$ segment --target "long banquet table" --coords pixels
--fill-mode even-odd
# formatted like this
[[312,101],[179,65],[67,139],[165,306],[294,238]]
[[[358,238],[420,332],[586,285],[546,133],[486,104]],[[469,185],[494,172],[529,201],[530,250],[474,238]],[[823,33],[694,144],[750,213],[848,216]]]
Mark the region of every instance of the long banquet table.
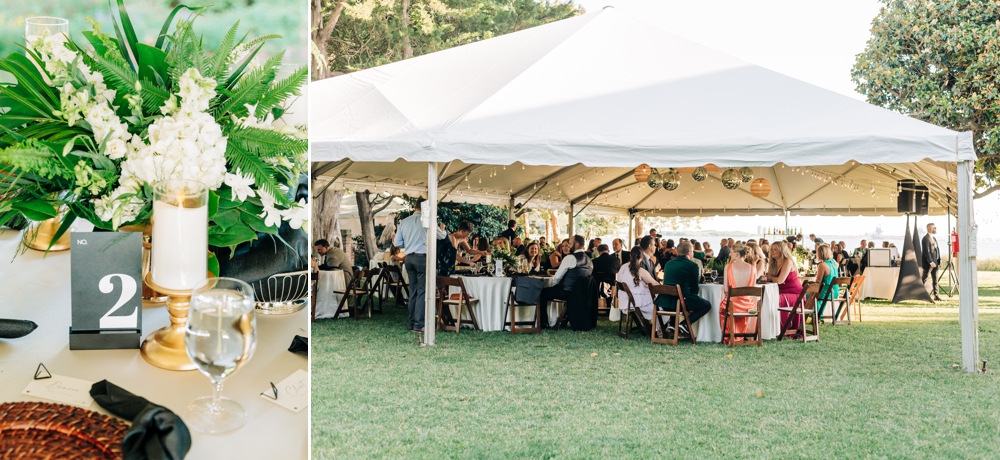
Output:
[[[38,323],[38,328],[28,336],[17,339],[0,339],[0,402],[47,401],[20,394],[32,379],[39,363],[44,363],[51,373],[95,382],[105,379],[180,414],[192,400],[213,393],[208,378],[197,371],[180,372],[163,370],[150,365],[141,357],[138,349],[120,350],[68,350],[68,329],[70,325],[70,252],[49,253],[45,258],[41,252],[29,251],[14,258],[21,232],[5,230],[0,233],[0,318],[27,319]],[[309,370],[306,357],[286,351],[295,335],[309,336],[308,308],[289,315],[257,315],[258,343],[254,356],[244,367],[226,380],[223,395],[238,402],[247,410],[249,419],[246,425],[237,431],[219,435],[209,435],[192,430],[193,444],[187,458],[194,459],[244,458],[249,459],[305,459],[308,455],[308,409],[295,413],[264,399],[259,393],[299,370]],[[170,322],[164,306],[142,308],[142,331],[143,337]],[[86,409],[110,415],[95,403]]]

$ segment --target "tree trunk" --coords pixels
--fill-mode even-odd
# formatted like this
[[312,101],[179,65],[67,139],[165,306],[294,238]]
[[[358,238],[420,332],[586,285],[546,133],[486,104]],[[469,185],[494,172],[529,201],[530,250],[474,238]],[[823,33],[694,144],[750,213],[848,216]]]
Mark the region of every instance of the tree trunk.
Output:
[[372,260],[377,250],[377,244],[374,229],[374,220],[375,214],[370,198],[370,191],[366,190],[355,193],[357,201],[359,217],[361,222],[361,231],[365,247],[365,251],[368,256],[369,260]]
[[633,239],[637,238],[641,238],[645,233],[642,216],[637,215],[635,218],[635,225],[634,227],[635,231],[633,236],[632,234]]
[[522,221],[521,225],[523,229],[523,238],[526,239],[530,238],[529,232],[530,228],[528,224],[528,213],[526,212],[522,214]]
[[336,242],[341,242],[340,247],[346,250],[346,246],[342,240],[339,221],[339,209],[341,205],[344,193],[344,190],[338,190],[328,189],[313,201],[313,219],[312,228],[313,236],[316,240],[321,239],[327,239],[332,245]]
[[558,219],[555,211],[552,211],[549,216],[547,223],[547,227],[551,228],[551,241],[554,246],[557,245],[560,240],[558,233],[558,229],[559,227],[558,223]]
[[[320,80],[330,76],[329,59],[329,42],[345,6],[345,0],[312,0],[311,9],[312,24],[311,35],[313,50],[310,54],[312,65],[312,81]],[[336,1],[333,11],[329,13],[328,17],[324,17],[323,10],[332,1]]]
[[413,50],[411,45],[409,23],[409,16],[410,0],[402,0],[402,17],[404,30],[403,33],[403,58],[406,59],[413,56]]

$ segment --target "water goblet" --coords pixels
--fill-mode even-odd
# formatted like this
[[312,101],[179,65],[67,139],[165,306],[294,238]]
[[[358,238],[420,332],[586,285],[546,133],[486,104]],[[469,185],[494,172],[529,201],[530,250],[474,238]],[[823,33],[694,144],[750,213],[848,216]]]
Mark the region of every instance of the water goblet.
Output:
[[252,287],[243,281],[230,278],[209,278],[194,288],[190,303],[185,342],[187,353],[197,368],[211,380],[213,387],[213,396],[195,399],[184,411],[184,421],[194,429],[209,433],[221,433],[236,430],[247,422],[247,413],[240,404],[228,398],[222,397],[223,380],[237,371],[252,357],[256,346],[256,326],[254,312],[255,297]]

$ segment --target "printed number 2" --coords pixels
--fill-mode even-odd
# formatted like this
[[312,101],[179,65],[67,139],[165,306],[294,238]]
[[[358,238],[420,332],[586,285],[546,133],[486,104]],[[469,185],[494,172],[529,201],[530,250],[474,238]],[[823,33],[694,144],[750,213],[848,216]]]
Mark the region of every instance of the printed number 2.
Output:
[[110,274],[103,277],[99,283],[99,288],[101,292],[106,294],[111,293],[114,289],[111,279],[118,276],[122,282],[122,292],[117,302],[100,320],[100,329],[117,329],[138,328],[138,309],[134,308],[132,314],[128,316],[110,316],[133,297],[137,290],[137,284],[134,278],[130,276],[121,274]]

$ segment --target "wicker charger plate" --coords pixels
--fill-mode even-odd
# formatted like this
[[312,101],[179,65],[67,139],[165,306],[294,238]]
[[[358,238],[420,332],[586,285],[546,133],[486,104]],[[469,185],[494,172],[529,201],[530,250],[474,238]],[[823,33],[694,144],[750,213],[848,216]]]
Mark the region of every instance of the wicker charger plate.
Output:
[[32,402],[0,403],[0,458],[7,459],[122,459],[121,442],[129,426],[114,418],[81,408],[59,404]]

